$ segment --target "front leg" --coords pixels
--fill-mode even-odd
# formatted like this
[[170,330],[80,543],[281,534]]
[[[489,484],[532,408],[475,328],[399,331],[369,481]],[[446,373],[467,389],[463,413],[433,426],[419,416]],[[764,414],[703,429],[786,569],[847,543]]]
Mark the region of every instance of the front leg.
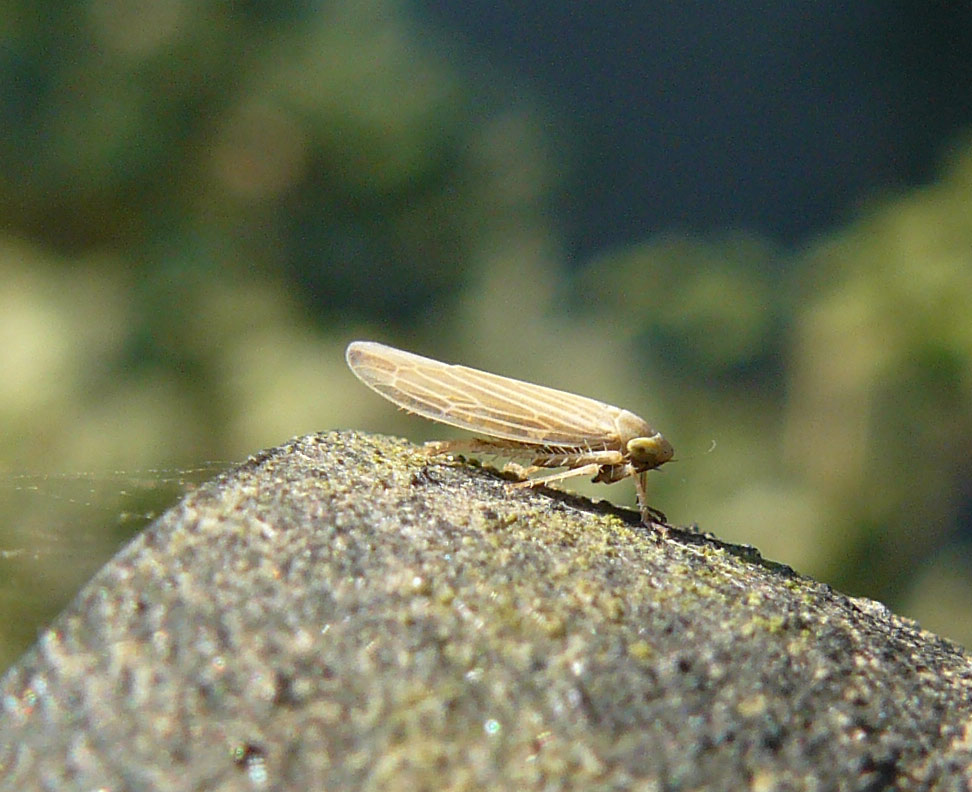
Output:
[[646,481],[647,476],[646,472],[640,472],[635,477],[638,503],[642,521],[645,526],[650,527],[653,525],[658,527],[663,538],[667,537],[669,528],[666,515],[662,512],[652,507],[647,504]]

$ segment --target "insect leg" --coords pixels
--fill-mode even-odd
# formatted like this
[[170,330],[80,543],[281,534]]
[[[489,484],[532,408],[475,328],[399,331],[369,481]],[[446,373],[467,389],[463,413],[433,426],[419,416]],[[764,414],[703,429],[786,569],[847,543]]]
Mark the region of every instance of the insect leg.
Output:
[[[563,471],[515,483],[511,486],[515,488],[522,488],[533,487],[569,478],[581,476],[590,476],[596,474],[600,468],[599,463],[590,463],[590,464],[575,468],[571,468]],[[530,472],[530,467],[526,472]]]
[[638,503],[641,514],[642,522],[649,527],[655,525],[661,530],[662,536],[666,536],[668,532],[667,518],[664,513],[648,505],[647,500],[646,486],[647,472],[643,471],[635,476]]
[[[486,440],[477,438],[472,439],[437,441],[429,441],[423,444],[422,451],[428,456],[435,456],[455,454],[460,455],[466,454],[503,455],[511,452],[516,452],[520,445],[512,442]],[[529,474],[542,468],[534,467],[526,468],[512,461],[507,461],[502,471],[510,473],[521,479],[526,479]]]
[[600,466],[614,466],[622,463],[623,459],[622,453],[616,450],[600,450],[598,451],[554,451],[537,455],[533,461],[533,468],[536,470],[555,467],[568,467],[572,468],[589,465],[594,463]]
[[501,453],[504,448],[508,448],[510,444],[496,443],[480,439],[465,439],[463,440],[429,441],[423,444],[423,452],[430,456],[471,453],[494,454]]

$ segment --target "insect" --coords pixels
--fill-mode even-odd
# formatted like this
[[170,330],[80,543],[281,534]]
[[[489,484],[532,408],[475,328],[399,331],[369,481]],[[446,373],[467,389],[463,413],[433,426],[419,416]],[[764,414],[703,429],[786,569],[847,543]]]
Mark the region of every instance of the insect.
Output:
[[585,397],[459,365],[445,363],[374,342],[357,340],[348,346],[345,357],[351,370],[364,384],[401,408],[435,421],[485,435],[490,439],[429,444],[433,453],[448,453],[461,448],[483,453],[529,454],[533,463],[524,473],[562,467],[567,470],[524,480],[513,486],[530,487],[579,476],[591,476],[594,482],[611,483],[635,476],[639,506],[644,523],[665,526],[665,516],[646,504],[646,473],[672,459],[674,452],[670,443],[641,418],[628,411]]

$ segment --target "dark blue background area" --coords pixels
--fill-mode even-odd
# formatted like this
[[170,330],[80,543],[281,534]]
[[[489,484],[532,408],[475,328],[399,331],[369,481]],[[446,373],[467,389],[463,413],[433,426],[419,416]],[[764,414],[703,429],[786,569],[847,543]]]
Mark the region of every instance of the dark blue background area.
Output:
[[972,120],[972,3],[884,2],[836,3],[747,2],[549,3],[413,0],[419,11],[453,42],[459,57],[470,48],[492,68],[525,84],[564,117],[571,143],[563,198],[570,253],[582,258],[611,246],[633,242],[663,230],[706,232],[745,228],[792,246],[836,223],[847,221],[866,198],[932,179],[950,144]]

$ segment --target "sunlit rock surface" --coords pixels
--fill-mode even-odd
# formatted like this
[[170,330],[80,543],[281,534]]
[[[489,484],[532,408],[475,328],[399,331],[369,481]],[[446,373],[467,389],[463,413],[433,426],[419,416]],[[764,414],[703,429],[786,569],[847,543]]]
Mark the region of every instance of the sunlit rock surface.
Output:
[[142,534],[100,572],[1,682],[0,790],[357,789],[373,790],[528,789],[966,789],[972,782],[972,662],[960,649],[869,601],[851,599],[742,548],[676,529],[666,538],[638,524],[636,515],[549,491],[513,490],[501,476],[465,463],[430,462],[406,442],[350,432],[306,437],[258,455],[187,497]]

